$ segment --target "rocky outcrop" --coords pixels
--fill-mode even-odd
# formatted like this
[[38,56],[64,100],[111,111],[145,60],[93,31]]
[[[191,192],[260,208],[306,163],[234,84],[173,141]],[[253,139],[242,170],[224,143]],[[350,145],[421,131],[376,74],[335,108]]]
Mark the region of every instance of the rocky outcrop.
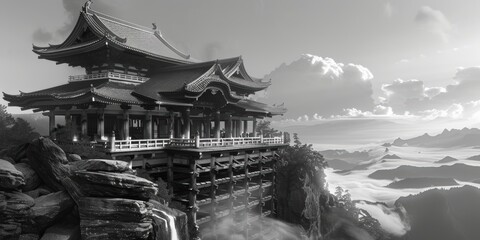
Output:
[[80,228],[78,216],[70,215],[50,227],[46,229],[43,235],[40,240],[81,240]]
[[123,172],[127,172],[131,173],[132,172],[127,162],[114,160],[100,159],[90,159],[90,160],[79,162],[81,163],[76,164],[78,169],[79,170],[83,170],[95,172],[96,171],[117,172],[121,173]]
[[159,192],[155,184],[148,180],[129,174],[122,173],[78,171],[74,174],[73,178],[79,185],[81,189],[87,196],[100,197],[116,197],[147,200]]
[[29,160],[32,167],[37,173],[44,183],[50,188],[55,191],[61,191],[65,189],[61,183],[61,179],[65,178],[69,171],[68,167],[64,164],[68,162],[64,151],[56,145],[49,139],[45,138],[40,138],[33,141],[30,145],[27,151],[27,155]]
[[80,224],[82,235],[84,239],[147,239],[152,231],[151,217],[152,215],[152,204],[140,200],[136,200],[117,198],[96,198],[86,197],[79,200],[79,211],[81,220]]
[[39,177],[35,171],[26,163],[19,163],[14,165],[15,168],[23,174],[25,182],[25,185],[21,188],[23,192],[27,192],[36,189],[41,183],[41,181]]
[[75,162],[80,161],[83,159],[77,154],[67,154],[67,158],[69,162]]
[[48,194],[35,199],[35,205],[31,209],[30,221],[29,223],[28,232],[39,233],[43,232],[45,229],[69,213],[70,213],[74,205],[74,203],[70,197],[67,193],[63,191],[59,191],[54,193]]
[[127,162],[100,159],[80,160],[71,155],[67,157],[64,151],[47,138],[40,138],[18,149],[24,149],[16,154],[15,166],[9,162],[0,160],[0,228],[0,239],[56,239],[61,240],[94,239],[188,239],[187,217],[184,212],[172,209],[154,200],[158,191],[157,185],[151,181],[134,175]]
[[25,185],[25,181],[22,172],[18,171],[11,163],[2,159],[0,159],[0,189],[8,190],[12,190],[16,189]]
[[0,191],[0,236],[2,236],[2,239],[18,239],[22,231],[22,224],[26,223],[30,214],[30,209],[34,204],[34,200],[29,196],[25,194],[18,192],[8,192]]

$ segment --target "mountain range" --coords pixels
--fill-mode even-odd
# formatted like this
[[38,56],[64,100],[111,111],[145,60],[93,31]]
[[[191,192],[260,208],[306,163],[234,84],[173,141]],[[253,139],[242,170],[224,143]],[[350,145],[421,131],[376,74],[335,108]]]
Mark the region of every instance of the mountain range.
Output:
[[433,136],[426,133],[424,135],[404,140],[398,137],[391,145],[398,146],[404,146],[427,147],[445,148],[456,147],[475,147],[480,146],[480,129],[476,128],[463,128],[462,130],[454,129],[450,130],[446,129],[440,134]]

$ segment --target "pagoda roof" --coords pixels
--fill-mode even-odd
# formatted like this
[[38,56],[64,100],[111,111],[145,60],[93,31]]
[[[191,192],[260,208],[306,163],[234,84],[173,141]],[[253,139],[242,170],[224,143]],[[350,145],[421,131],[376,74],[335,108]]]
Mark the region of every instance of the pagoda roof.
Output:
[[234,92],[239,92],[249,94],[265,89],[270,85],[270,82],[263,82],[258,79],[250,77],[244,67],[242,57],[236,57],[234,58],[224,59],[213,61],[170,67],[164,69],[159,73],[150,77],[148,81],[137,86],[134,92],[139,95],[153,99],[157,99],[164,94],[191,94],[200,93],[213,85],[223,85],[228,94],[239,100],[241,98]]
[[[162,61],[166,61],[176,64],[181,64],[198,62],[188,54],[184,53],[176,48],[164,38],[160,31],[156,27],[152,28],[148,28],[138,25],[92,10],[87,4],[81,11],[75,27],[65,41],[61,44],[44,47],[33,46],[33,51],[38,54],[40,58],[52,59],[53,60],[58,57],[67,56],[99,49],[108,46],[132,52]],[[94,36],[82,40],[82,35],[88,28]]]

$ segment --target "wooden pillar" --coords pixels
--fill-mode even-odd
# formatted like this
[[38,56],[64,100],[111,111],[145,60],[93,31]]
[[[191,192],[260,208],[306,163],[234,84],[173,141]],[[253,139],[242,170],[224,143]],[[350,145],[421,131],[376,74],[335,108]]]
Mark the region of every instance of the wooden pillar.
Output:
[[204,118],[204,124],[203,122],[204,128],[204,138],[210,138],[211,136],[211,121],[209,117],[207,116],[205,120]]
[[214,125],[215,123],[214,130],[214,137],[216,138],[220,138],[220,121],[219,117],[220,113],[218,110],[215,114],[214,118],[215,122]]
[[55,126],[55,113],[52,111],[50,111],[49,116],[49,136],[53,139],[57,138],[56,137],[54,132]]
[[104,112],[102,111],[98,113],[97,114],[97,134],[100,139],[104,139],[105,138],[104,127]]
[[86,139],[88,136],[88,130],[87,126],[88,122],[87,118],[87,114],[85,110],[83,110],[81,114],[81,135],[83,139]]
[[246,137],[248,136],[248,122],[249,121],[245,120],[243,122],[243,136]]
[[129,112],[126,110],[124,110],[123,117],[123,140],[128,140],[129,138]]
[[144,134],[144,138],[147,139],[152,139],[152,114],[150,112],[146,112],[148,113],[145,115]]
[[237,137],[237,130],[236,125],[237,127],[237,122],[236,120],[232,120],[231,126],[232,136],[233,137]]
[[245,181],[244,184],[245,195],[244,202],[245,208],[244,212],[245,216],[244,221],[245,221],[245,225],[244,227],[246,236],[248,236],[249,233],[248,232],[249,223],[248,219],[249,207],[248,209],[249,201],[249,195],[250,197],[249,188],[249,182],[250,180],[248,176],[249,174],[249,168],[248,170],[249,162],[249,154],[246,152],[245,151],[244,160]]
[[71,120],[72,120],[70,112],[67,110],[65,114],[65,127],[69,128],[72,127],[71,124]]
[[182,138],[185,139],[189,139],[190,137],[190,109],[188,108],[182,113],[183,115],[183,125]]
[[211,204],[211,208],[210,215],[214,232],[215,232],[216,218],[216,207],[217,203],[216,198],[216,190],[218,186],[219,185],[215,184],[216,178],[216,159],[215,155],[211,155],[210,168],[210,175],[211,187],[210,192]]
[[253,130],[252,128],[253,133],[253,137],[257,137],[257,130],[256,132],[257,125],[257,121],[255,117],[253,120],[253,128],[252,126]]
[[232,116],[230,115],[228,115],[227,120],[225,122],[225,132],[226,138],[232,138],[233,134],[232,133]]
[[242,133],[242,126],[243,128],[241,121],[242,120],[236,120],[236,137],[241,137]]
[[169,121],[169,136],[170,138],[174,138],[175,121],[175,116],[173,111],[169,111],[170,116]]
[[196,214],[198,210],[198,206],[196,204],[196,200],[198,191],[197,186],[196,180],[198,173],[197,174],[197,169],[195,165],[195,159],[189,159],[189,166],[191,174],[190,176],[189,189],[189,197],[188,202],[189,200],[188,206],[189,212],[189,222],[191,234],[191,239],[196,239],[197,236],[198,238],[198,228],[199,228],[196,222]]

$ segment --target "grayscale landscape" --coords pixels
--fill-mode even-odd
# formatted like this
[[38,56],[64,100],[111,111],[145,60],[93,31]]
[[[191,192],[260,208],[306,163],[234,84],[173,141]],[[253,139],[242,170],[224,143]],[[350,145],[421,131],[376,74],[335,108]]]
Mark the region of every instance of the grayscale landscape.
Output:
[[376,0],[314,1],[260,0],[233,1],[213,0],[198,1],[46,0],[6,1],[0,9],[0,70],[0,227],[0,239],[70,240],[81,239],[207,240],[212,239],[387,240],[480,240],[480,57],[480,0],[423,0],[413,1]]

